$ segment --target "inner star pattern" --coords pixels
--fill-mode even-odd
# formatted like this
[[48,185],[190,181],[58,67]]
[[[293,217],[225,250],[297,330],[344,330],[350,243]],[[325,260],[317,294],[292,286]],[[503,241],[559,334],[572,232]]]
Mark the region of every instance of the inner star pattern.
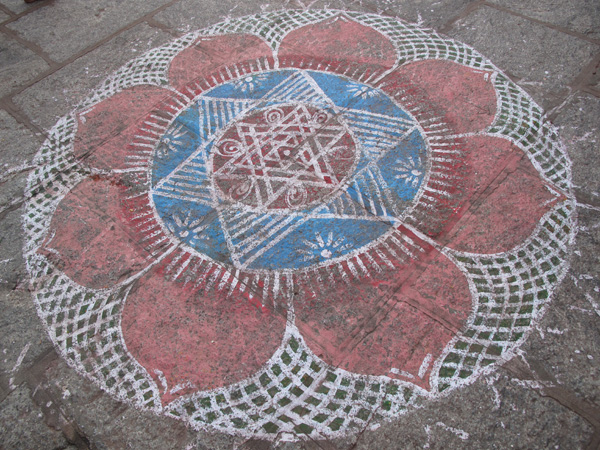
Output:
[[[426,174],[427,147],[416,120],[400,108],[383,92],[339,76],[318,72],[281,70],[268,72],[236,82],[226,83],[204,94],[178,115],[159,142],[154,160],[152,197],[158,214],[171,234],[202,254],[240,269],[296,269],[340,257],[366,246],[390,230],[400,219],[422,184]],[[307,250],[321,233],[330,234],[335,241],[344,243],[307,258]]]

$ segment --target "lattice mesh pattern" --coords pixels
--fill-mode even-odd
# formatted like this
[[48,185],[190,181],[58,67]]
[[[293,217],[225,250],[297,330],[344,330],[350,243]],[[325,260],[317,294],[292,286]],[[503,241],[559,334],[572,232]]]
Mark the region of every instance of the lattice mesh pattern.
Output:
[[24,249],[39,315],[49,331],[50,337],[68,362],[98,381],[117,397],[125,399],[134,399],[138,404],[150,407],[155,405],[154,400],[157,394],[156,388],[141,366],[126,352],[121,335],[119,319],[123,298],[121,294],[84,289],[54,268],[37,250],[45,238],[56,206],[67,192],[75,186],[87,173],[85,169],[78,167],[72,152],[72,145],[76,130],[76,123],[72,115],[60,120],[52,130],[34,161],[36,168],[29,178],[30,199],[27,204],[24,219],[24,228],[28,238]]
[[40,316],[47,327],[55,344],[70,363],[79,368],[83,368],[88,375],[101,382],[118,397],[124,399],[134,399],[143,406],[150,407],[157,405],[158,391],[145,372],[130,356],[125,350],[119,325],[123,296],[120,292],[107,294],[83,288],[73,283],[69,278],[55,270],[39,255],[30,255],[29,260],[30,265],[37,267],[39,271],[34,278],[42,281],[34,286],[37,291],[36,299]]
[[166,45],[156,48],[133,60],[121,68],[101,84],[94,92],[79,105],[79,108],[83,110],[92,106],[122,90],[131,87],[144,84],[160,86],[168,85],[168,72],[171,62],[176,55],[195,42],[200,34],[199,32],[192,32]]
[[517,346],[548,303],[551,292],[561,277],[564,269],[573,228],[571,216],[575,208],[567,201],[546,215],[533,238],[520,249],[497,256],[463,256],[456,254],[459,264],[465,268],[476,289],[476,303],[474,319],[463,336],[458,339],[443,361],[439,374],[439,389],[443,390],[503,357]]
[[443,38],[438,34],[430,30],[426,31],[414,25],[409,24],[390,17],[386,17],[367,14],[348,12],[349,16],[363,24],[372,27],[388,37],[397,49],[399,64],[411,61],[430,59],[446,59],[475,68],[486,69],[495,69],[492,65],[481,55],[473,49],[465,45],[452,40]]
[[258,35],[265,39],[273,49],[276,49],[283,38],[288,32],[301,26],[320,21],[333,16],[339,12],[328,10],[300,11],[292,10],[263,14],[259,14],[231,20],[218,24],[203,30],[203,35],[238,33],[246,33]]
[[25,245],[26,253],[37,247],[41,243],[51,219],[51,215],[60,199],[68,190],[68,186],[74,186],[86,172],[83,168],[76,167],[76,161],[72,154],[72,145],[76,130],[76,122],[73,116],[67,116],[59,121],[57,125],[50,131],[48,137],[34,159],[35,169],[30,176],[28,182],[28,191],[26,195],[31,198],[26,207],[25,222],[25,229],[30,238]]
[[285,432],[315,438],[345,434],[349,431],[363,429],[371,420],[397,416],[419,400],[412,386],[383,381],[376,377],[359,377],[326,365],[312,354],[296,330],[289,332],[284,344],[267,365],[267,368],[251,379],[232,388],[195,395],[187,399],[178,401],[168,407],[170,415],[185,419],[197,427],[211,423],[215,428],[244,430],[249,434],[266,436]]
[[495,121],[489,128],[489,132],[509,137],[525,148],[534,164],[550,180],[563,189],[568,189],[570,176],[569,165],[565,155],[565,150],[561,144],[556,130],[547,120],[541,109],[517,86],[501,74],[497,74],[494,81],[495,86],[500,97],[499,108]]

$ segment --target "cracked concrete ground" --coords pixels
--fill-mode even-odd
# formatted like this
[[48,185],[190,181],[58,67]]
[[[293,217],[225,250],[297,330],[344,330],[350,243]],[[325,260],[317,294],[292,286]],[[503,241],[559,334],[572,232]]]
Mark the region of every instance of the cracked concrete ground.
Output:
[[[600,291],[598,250],[600,237],[600,6],[596,0],[508,1],[431,0],[325,1],[278,0],[267,3],[201,0],[44,0],[26,5],[22,0],[0,0],[0,357],[0,449],[270,449],[394,449],[398,448],[461,449],[547,448],[600,449]],[[297,442],[246,440],[223,434],[192,431],[179,421],[141,411],[110,397],[77,373],[58,356],[41,323],[32,300],[22,255],[23,237],[21,227],[25,185],[31,161],[51,127],[112,72],[145,51],[168,42],[186,32],[209,26],[224,19],[273,10],[311,7],[362,11],[397,17],[429,27],[479,50],[541,105],[558,128],[573,164],[573,184],[578,206],[578,231],[568,273],[554,296],[552,305],[522,348],[522,352],[492,374],[382,426],[343,440]]]

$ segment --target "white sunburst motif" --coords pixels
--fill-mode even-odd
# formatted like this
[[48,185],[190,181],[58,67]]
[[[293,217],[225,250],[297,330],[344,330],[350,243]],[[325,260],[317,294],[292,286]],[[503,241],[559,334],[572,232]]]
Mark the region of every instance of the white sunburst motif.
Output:
[[367,86],[357,85],[348,85],[347,91],[355,97],[359,97],[363,99],[379,97],[380,93],[376,90],[372,88]]
[[183,240],[191,242],[205,240],[208,238],[201,233],[208,227],[208,224],[202,224],[204,217],[201,217],[193,220],[189,211],[183,218],[177,214],[172,215],[173,222],[165,223],[168,229],[177,237]]
[[424,173],[422,166],[422,162],[420,157],[415,158],[411,156],[406,160],[398,160],[397,165],[394,169],[397,173],[395,178],[404,180],[405,184],[410,186],[414,188],[418,185],[419,181]]
[[233,82],[234,86],[239,89],[243,92],[253,92],[256,86],[262,81],[266,79],[266,75],[251,75],[239,79]]
[[184,139],[183,139],[186,134],[185,128],[183,124],[178,124],[171,130],[160,139],[158,143],[156,153],[158,158],[163,158],[172,152],[178,152],[178,146],[184,145]]
[[320,259],[326,260],[343,251],[351,248],[351,244],[347,243],[345,237],[340,237],[335,240],[333,232],[329,232],[325,240],[318,231],[315,235],[315,240],[312,242],[304,239],[301,241],[305,244],[306,248],[297,250],[302,256],[303,261],[310,261]]

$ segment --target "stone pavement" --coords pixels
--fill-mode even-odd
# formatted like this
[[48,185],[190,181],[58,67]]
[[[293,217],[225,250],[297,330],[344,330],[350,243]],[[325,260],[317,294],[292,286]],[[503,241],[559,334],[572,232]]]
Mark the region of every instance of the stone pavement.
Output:
[[[20,0],[0,0],[0,116],[1,124],[0,259],[0,449],[191,449],[600,448],[600,284],[598,280],[600,92],[600,5],[591,0],[533,2],[503,1],[278,1],[261,4],[183,0],[46,0],[27,5]],[[270,218],[330,199],[343,189],[376,220],[351,227],[340,212],[310,228],[315,213],[304,216],[295,243],[270,234],[271,244],[249,241],[269,257],[236,250],[236,240],[200,218],[218,214],[184,197],[166,201],[170,179],[204,164],[199,153],[184,162],[174,157],[201,113],[208,122],[230,116],[203,112],[218,100],[234,116],[242,98],[246,113],[217,135],[211,168],[220,198],[220,221],[242,214],[232,204],[252,210],[265,206]],[[151,199],[159,223],[194,251],[164,248],[147,268],[138,247],[126,251],[138,231],[130,200],[137,195]],[[434,161],[441,153],[443,141],[467,158],[459,161],[460,193],[448,190],[448,204],[436,199],[434,215],[419,209],[424,171],[434,180]],[[410,141],[400,162],[381,159],[380,176],[365,184],[351,173],[361,164],[361,148],[376,153],[386,139]],[[217,82],[220,95],[206,94],[194,71],[207,66],[201,78],[210,81],[220,63],[235,71],[240,60],[262,61],[259,74]],[[238,18],[259,13],[257,28],[265,24],[265,39],[277,43],[280,72],[264,70],[273,66],[271,49],[259,38],[239,44],[231,36]],[[139,116],[164,133],[152,141],[159,162],[145,161],[142,152],[120,154],[119,138],[137,142]],[[117,381],[129,364],[95,366],[108,359],[105,329],[115,328],[129,351],[113,350],[135,361],[128,391]],[[172,50],[168,89],[124,89],[134,95],[113,95],[125,84],[159,72],[151,68]],[[501,71],[450,40],[442,50],[427,47],[432,31],[422,35],[393,18],[415,23],[475,48]],[[542,126],[531,111],[529,96],[546,111],[548,120],[556,126],[572,164],[571,180],[552,128]],[[209,260],[189,256],[198,253],[220,262],[184,291],[175,279]],[[83,162],[72,170],[50,158],[33,160],[45,140],[55,156],[66,148]],[[131,175],[135,159],[153,166],[152,193],[147,195]],[[393,259],[388,242],[401,240],[426,256]],[[378,226],[392,217],[387,211],[413,211],[392,235]],[[100,84],[125,64],[161,45],[156,57],[126,67],[105,90]],[[425,60],[394,69],[395,58],[420,49],[430,52]],[[531,163],[510,142],[529,149],[526,139],[546,139]],[[379,201],[369,194],[374,185],[395,191],[402,202]],[[226,24],[190,47],[189,33],[228,20]],[[467,88],[456,97],[430,75],[440,73],[450,86],[466,81]],[[349,55],[373,71],[354,76],[354,68],[336,60]],[[410,92],[399,107],[373,103],[372,98],[395,98],[399,92]],[[89,325],[99,307],[108,318],[95,336]],[[400,41],[381,39],[381,28],[392,21]],[[510,254],[533,233],[538,249]],[[225,287],[246,301],[234,305],[212,284]],[[372,143],[360,120],[377,124],[377,142]],[[307,89],[283,101],[273,86],[290,93],[305,82]],[[405,318],[422,333],[395,333]],[[507,304],[499,312],[485,304],[491,299],[498,305],[505,285]],[[221,386],[239,382],[244,403]],[[73,138],[73,121],[58,122],[77,107],[77,136]],[[78,302],[72,317],[62,317],[70,305],[55,305],[66,299]],[[329,270],[327,282],[311,275],[312,266]],[[495,314],[513,314],[511,325],[491,321]],[[194,90],[194,103],[174,92],[176,88]],[[293,31],[268,34],[287,25],[285,17],[294,17]],[[429,117],[417,106],[430,100],[436,109]],[[297,147],[316,153],[307,159],[290,153]],[[401,41],[414,31],[419,40],[404,48]],[[485,254],[505,252],[487,268]],[[436,136],[436,125],[453,127],[454,132]],[[250,172],[254,178],[253,191],[240,181]],[[111,323],[112,306],[128,300]],[[371,262],[379,274],[359,277]],[[84,318],[87,337],[72,330]],[[518,191],[509,209],[499,208],[512,193]],[[200,225],[204,241],[186,231]],[[117,210],[110,199],[118,197],[127,209]],[[336,255],[337,266],[316,265]],[[388,249],[360,243],[363,236]],[[214,341],[193,340],[206,331]],[[368,249],[356,256],[350,243]],[[159,401],[171,408],[157,415]],[[208,302],[200,308],[189,300],[195,298]],[[216,392],[193,398],[194,390]],[[47,198],[53,206],[34,209]],[[496,91],[509,93],[496,104]],[[300,131],[303,139],[285,147]],[[515,222],[504,228],[500,215]],[[295,253],[287,251],[299,242],[304,246]],[[259,342],[250,350],[239,342]],[[418,153],[426,140],[430,153]],[[269,272],[274,264],[288,272]],[[221,267],[241,269],[235,276]],[[333,236],[344,229],[345,241]]]

